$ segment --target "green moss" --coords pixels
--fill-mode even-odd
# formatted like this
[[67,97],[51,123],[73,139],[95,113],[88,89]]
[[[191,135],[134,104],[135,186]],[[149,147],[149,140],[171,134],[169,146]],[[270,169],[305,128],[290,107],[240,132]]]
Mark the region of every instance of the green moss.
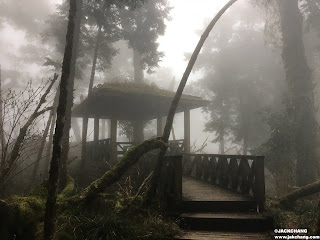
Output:
[[267,212],[266,214],[270,216],[274,219],[275,228],[286,228],[290,229],[299,228],[308,228],[308,234],[315,234],[318,228],[317,223],[317,218],[319,214],[318,209],[318,200],[306,200],[306,199],[298,201],[289,209],[285,209],[280,206],[277,200],[267,199],[267,206],[266,208]]
[[70,175],[67,175],[67,180],[65,188],[63,190],[58,196],[59,199],[66,197],[68,197],[72,195],[74,190],[75,185],[74,180]]
[[29,195],[32,196],[40,197],[41,198],[45,199],[47,195],[47,190],[46,185],[47,187],[47,181],[45,181],[39,186],[37,186],[31,191]]
[[[68,177],[67,186],[58,197],[57,205],[56,240],[108,239],[115,240],[128,239],[132,240],[161,239],[172,239],[180,231],[176,223],[162,216],[158,210],[154,209],[145,209],[141,208],[141,198],[136,198],[134,202],[131,197],[125,194],[118,192],[112,194],[102,193],[97,194],[90,204],[79,204],[79,196],[68,197],[74,193],[74,182],[72,178]],[[12,239],[15,234],[17,240],[21,239],[26,240],[41,239],[43,228],[43,218],[45,209],[46,197],[46,188],[42,186],[33,190],[31,196],[25,197],[15,196],[5,201],[0,201],[0,239]],[[140,156],[135,151],[142,153],[147,149],[143,147],[141,148],[132,148],[125,154],[129,155]],[[159,147],[164,147],[163,143],[159,141],[148,140],[143,144],[155,144]],[[132,163],[124,161],[121,168],[125,168],[127,164]]]
[[[176,92],[174,92],[159,88],[155,83],[148,84],[146,83],[138,83],[126,81],[127,82],[111,82],[100,84],[97,86],[93,88],[93,94],[98,93],[96,92],[102,93],[100,92],[107,94],[108,96],[108,92],[116,92],[120,94],[124,94],[145,95],[150,95],[168,97],[174,97],[175,93]],[[182,98],[189,99],[199,99],[201,98],[189,95],[182,94]]]
[[84,209],[76,208],[65,211],[59,215],[56,229],[58,229],[56,236],[58,240],[67,239],[80,239],[78,240],[87,239],[100,239],[125,240],[123,239],[137,240],[152,239],[156,240],[165,239],[172,239],[180,231],[176,223],[162,216],[157,210],[151,209],[145,210],[140,207],[141,202],[136,202],[128,208],[128,202],[132,202],[127,197],[118,192],[114,194],[100,194],[98,198],[89,206]]
[[22,197],[15,196],[5,201],[0,201],[0,236],[4,238],[1,239],[14,239],[14,235],[16,240],[23,239],[35,239],[35,234],[37,230],[37,226],[43,219],[45,202],[43,198],[36,196]]

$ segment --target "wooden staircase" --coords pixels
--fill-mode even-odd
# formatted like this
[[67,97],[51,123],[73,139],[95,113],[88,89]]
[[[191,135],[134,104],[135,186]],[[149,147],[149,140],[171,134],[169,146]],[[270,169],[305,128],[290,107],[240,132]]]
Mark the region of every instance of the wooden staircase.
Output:
[[272,219],[263,216],[257,212],[257,205],[255,201],[249,197],[226,190],[192,178],[183,178],[183,200],[180,206],[180,226],[183,230],[183,235],[176,238],[182,240],[223,240],[227,239],[238,240],[250,239],[255,240],[268,240],[272,239],[268,232],[273,229]]

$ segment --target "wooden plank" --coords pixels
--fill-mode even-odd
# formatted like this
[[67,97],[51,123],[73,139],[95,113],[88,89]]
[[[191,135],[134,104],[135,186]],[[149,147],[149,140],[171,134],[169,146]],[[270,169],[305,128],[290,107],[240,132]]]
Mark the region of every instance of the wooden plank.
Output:
[[233,158],[240,159],[244,158],[250,160],[258,160],[264,158],[264,156],[260,156],[246,155],[232,155],[228,154],[230,155],[225,154],[227,155],[219,154],[201,154],[187,153],[183,153],[183,155],[188,156],[196,156],[200,155],[204,157],[204,156],[211,157],[220,157],[222,156],[226,158]]
[[214,213],[207,212],[205,213],[186,213],[179,215],[182,217],[202,218],[229,219],[240,219],[244,220],[249,219],[265,219],[262,215],[257,213],[258,212],[245,212],[241,213],[237,212],[232,212]]
[[202,181],[196,180],[190,177],[183,177],[182,184],[182,192],[183,200],[200,201],[251,201],[252,199],[251,197],[232,192],[232,191],[224,189],[219,187]]

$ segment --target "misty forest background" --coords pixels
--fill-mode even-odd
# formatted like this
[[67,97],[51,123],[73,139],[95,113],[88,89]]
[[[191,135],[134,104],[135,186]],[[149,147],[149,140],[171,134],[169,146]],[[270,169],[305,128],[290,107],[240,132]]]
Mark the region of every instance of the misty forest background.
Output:
[[[191,111],[192,152],[231,154],[265,155],[267,196],[274,198],[280,197],[299,187],[315,182],[319,178],[320,170],[319,159],[320,143],[319,139],[320,101],[320,2],[316,0],[238,0],[218,21],[203,46],[184,92],[210,100],[210,105],[204,109]],[[55,113],[51,106],[57,106],[56,93],[60,76],[54,83],[48,79],[61,72],[62,61],[65,50],[69,5],[69,0],[53,6],[46,1],[32,0],[27,4],[22,1],[10,1],[0,0],[1,123],[1,138],[0,193],[3,198],[17,194],[26,195],[48,177],[53,128],[50,124],[55,122]],[[166,28],[176,16],[172,15],[171,1],[162,0],[136,1],[97,1],[84,0],[74,76],[73,99],[69,96],[68,104],[74,105],[79,103],[91,93],[93,87],[106,82],[130,86],[131,81],[137,84],[146,83],[154,87],[175,91],[181,76],[176,76],[175,65],[160,67],[165,54],[160,48],[162,36],[166,35]],[[67,164],[81,160],[75,157],[81,150],[82,119],[72,119],[68,116],[65,129],[71,128],[64,135],[62,154]],[[119,121],[119,139],[135,140],[135,123]],[[20,130],[28,121],[36,109],[37,114],[28,129],[15,159],[11,162]],[[177,139],[183,138],[183,130],[180,123],[182,115],[177,114],[173,125]],[[156,128],[154,122],[147,122],[144,130],[145,140],[155,136]],[[40,98],[52,82],[54,84],[43,105],[44,112],[38,109]],[[88,141],[93,140],[93,121],[89,120],[87,134]],[[105,138],[109,122],[101,121],[101,138]],[[10,42],[10,36],[18,37],[22,42]],[[191,52],[185,51],[185,62],[189,60]],[[196,30],[200,39],[203,30]],[[203,24],[204,28],[211,19],[207,19]],[[67,173],[67,167],[61,169]],[[63,181],[67,182],[65,173]],[[43,135],[47,141],[42,141]]]

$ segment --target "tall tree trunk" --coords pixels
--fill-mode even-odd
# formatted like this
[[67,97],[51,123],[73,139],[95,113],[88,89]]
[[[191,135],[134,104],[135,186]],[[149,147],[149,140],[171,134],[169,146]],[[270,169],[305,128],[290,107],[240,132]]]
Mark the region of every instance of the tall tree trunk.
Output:
[[[98,57],[99,49],[102,38],[102,24],[99,25],[99,26],[97,35],[96,40],[93,58],[93,60],[91,72],[89,85],[88,92],[88,99],[91,95],[95,76],[97,59]],[[83,118],[82,140],[82,144],[81,161],[81,169],[83,169],[85,164],[86,154],[87,131],[88,127],[88,115],[85,115]]]
[[4,148],[5,150],[5,142],[3,124],[3,108],[2,91],[2,77],[1,64],[0,67],[0,135],[1,153],[1,158],[0,167],[4,167],[5,161]]
[[220,120],[219,143],[219,150],[220,154],[224,154],[225,153],[224,144],[225,146],[224,141],[225,129],[223,120],[224,118],[224,113],[225,111],[223,102],[223,98],[221,97],[218,98],[219,102],[219,106],[221,114],[220,116]]
[[58,88],[55,99],[53,106],[53,114],[50,131],[49,136],[49,140],[48,145],[45,156],[46,156],[44,170],[44,178],[46,179],[48,177],[49,165],[51,157],[51,151],[52,147],[53,135],[56,124],[57,109],[59,97],[59,92],[60,90]]
[[[172,78],[174,79],[172,79],[170,84],[168,88],[168,90],[173,92],[174,90],[175,81],[175,77]],[[173,139],[174,140],[176,140],[175,131],[174,132],[174,127],[172,124],[172,130],[171,131]]]
[[76,27],[81,27],[76,25],[77,7],[83,7],[77,4],[81,1],[74,0],[70,0],[70,5],[69,16],[66,39],[66,43],[64,55],[62,68],[62,72],[60,84],[60,89],[59,102],[57,110],[57,119],[55,132],[53,142],[53,148],[52,159],[50,164],[50,168],[48,184],[48,192],[45,211],[44,220],[44,231],[43,240],[52,240],[54,235],[54,226],[56,211],[57,188],[59,175],[60,163],[62,156],[62,147],[64,131],[67,119],[66,120],[68,95],[73,93],[68,90],[70,89],[69,84],[74,85],[70,83],[72,71],[72,62],[74,50],[74,40],[76,32]]
[[[135,83],[144,83],[144,75],[142,67],[142,60],[141,55],[138,51],[134,49],[133,52],[133,59],[134,75],[134,79]],[[145,124],[143,120],[135,120],[133,126],[133,141],[136,142],[142,142],[144,139],[144,132],[143,134],[144,126]]]
[[64,127],[65,129],[63,130],[64,134],[62,141],[62,145],[61,162],[60,160],[61,167],[59,175],[59,190],[61,190],[65,187],[67,180],[67,162],[69,150],[69,143],[71,124],[71,112],[73,104],[73,93],[74,87],[75,71],[75,67],[77,59],[78,53],[78,45],[80,33],[80,27],[81,23],[82,15],[83,0],[77,0],[77,12],[75,24],[75,30],[73,40],[74,40],[73,47],[73,51],[72,55],[70,73],[68,85],[68,90],[69,94],[67,95],[66,108],[66,119]]
[[313,86],[312,81],[311,72],[306,59],[303,40],[303,18],[298,6],[298,0],[277,0],[279,8],[283,43],[282,57],[286,72],[286,79],[289,90],[289,96],[292,108],[291,109],[296,128],[294,129],[295,135],[295,145],[297,153],[296,178],[297,185],[302,186],[313,182],[317,179],[318,163],[318,156],[316,149],[319,137],[319,130],[316,123],[314,111]]
[[44,148],[46,140],[49,130],[53,116],[54,109],[52,108],[50,112],[48,120],[44,131],[43,134],[40,145],[36,160],[32,173],[30,180],[28,190],[26,191],[30,191],[35,181],[39,166],[42,155]]
[[[187,82],[189,76],[195,63],[201,49],[210,32],[216,23],[226,10],[233,4],[238,0],[230,0],[217,14],[212,20],[207,27],[201,37],[190,59],[186,69],[181,80],[178,88],[170,107],[167,117],[165,128],[163,134],[162,139],[166,144],[169,138],[175,113],[181,97],[182,93]],[[158,155],[153,175],[151,181],[151,185],[146,195],[144,204],[149,204],[156,192],[159,183],[161,170],[162,170],[163,159],[167,148],[163,148]]]
[[144,81],[144,73],[142,67],[142,60],[141,53],[137,50],[133,49],[133,58],[134,76],[134,81],[137,83],[143,83]]

